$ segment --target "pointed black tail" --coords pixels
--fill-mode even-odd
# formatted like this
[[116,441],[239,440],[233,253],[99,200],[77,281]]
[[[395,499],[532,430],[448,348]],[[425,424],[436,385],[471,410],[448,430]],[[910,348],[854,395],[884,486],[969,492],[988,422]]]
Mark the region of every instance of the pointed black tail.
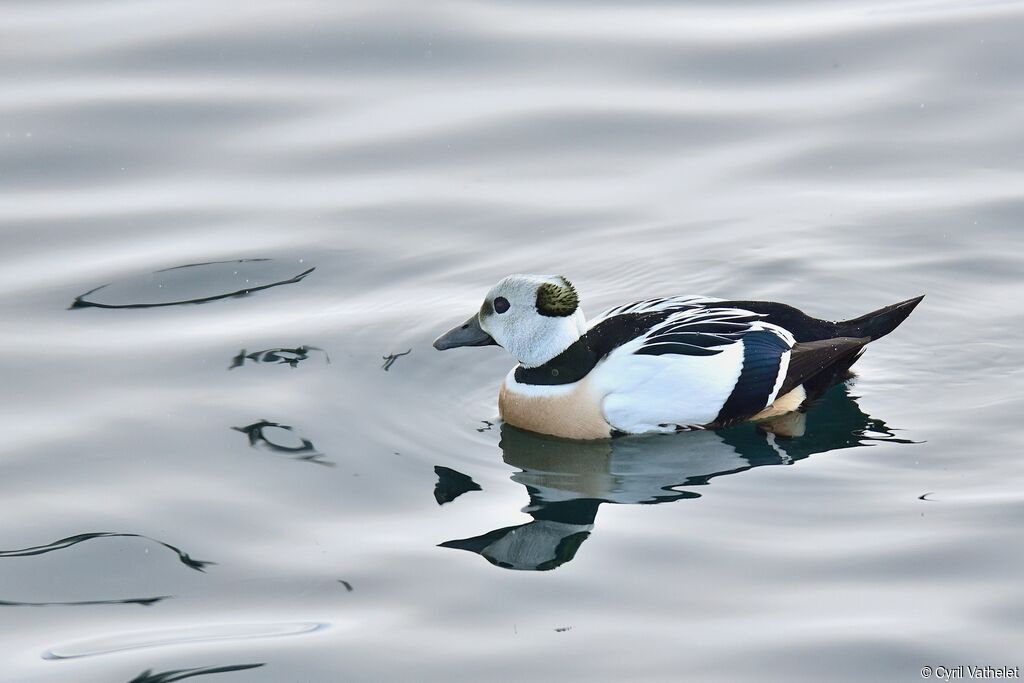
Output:
[[873,341],[890,333],[905,320],[924,297],[924,295],[882,308],[851,320],[835,323],[840,335],[847,337],[869,337]]

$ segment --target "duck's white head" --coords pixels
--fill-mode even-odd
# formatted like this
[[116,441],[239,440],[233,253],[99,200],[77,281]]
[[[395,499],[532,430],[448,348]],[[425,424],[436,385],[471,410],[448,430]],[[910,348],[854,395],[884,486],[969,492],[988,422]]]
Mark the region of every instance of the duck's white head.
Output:
[[535,367],[552,359],[578,340],[585,329],[585,321],[574,286],[565,277],[524,274],[515,274],[502,279],[487,294],[479,312],[435,340],[434,348],[442,350],[464,346],[480,346],[498,344],[510,352],[525,367]]

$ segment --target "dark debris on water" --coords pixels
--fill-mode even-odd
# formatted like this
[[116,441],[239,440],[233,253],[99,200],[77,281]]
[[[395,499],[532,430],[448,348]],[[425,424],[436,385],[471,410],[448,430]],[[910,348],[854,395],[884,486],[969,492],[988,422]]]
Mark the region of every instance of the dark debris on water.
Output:
[[330,358],[324,349],[315,346],[303,345],[293,348],[280,347],[251,352],[243,349],[233,358],[229,370],[243,366],[247,360],[256,363],[281,365],[286,364],[293,368],[297,367],[299,363],[310,358],[310,352],[316,351],[323,353],[326,363],[330,365]]
[[387,372],[397,359],[398,358],[407,355],[411,354],[411,348],[404,352],[396,354],[391,354],[381,357],[384,361],[382,368]]
[[333,467],[334,463],[323,459],[325,455],[318,451],[310,440],[303,437],[299,437],[301,445],[297,446],[287,446],[276,443],[267,438],[264,430],[269,427],[274,427],[293,432],[293,426],[263,420],[241,427],[231,427],[232,430],[241,432],[247,435],[250,446],[255,447],[261,446],[271,451],[285,454],[293,459]]

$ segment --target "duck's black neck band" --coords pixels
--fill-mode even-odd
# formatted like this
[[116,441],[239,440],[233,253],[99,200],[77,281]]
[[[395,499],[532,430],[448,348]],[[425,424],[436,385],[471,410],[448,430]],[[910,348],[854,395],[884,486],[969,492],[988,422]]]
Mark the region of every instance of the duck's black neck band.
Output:
[[556,385],[573,383],[582,379],[595,367],[601,356],[590,348],[585,335],[579,339],[557,356],[543,364],[532,368],[518,367],[514,375],[516,382],[523,384],[542,385]]
[[642,335],[653,326],[665,320],[674,311],[670,309],[650,312],[618,314],[597,323],[591,327],[576,341],[556,357],[541,365],[533,368],[518,367],[514,375],[516,381],[523,384],[544,385],[570,384],[582,379],[607,355],[625,343]]

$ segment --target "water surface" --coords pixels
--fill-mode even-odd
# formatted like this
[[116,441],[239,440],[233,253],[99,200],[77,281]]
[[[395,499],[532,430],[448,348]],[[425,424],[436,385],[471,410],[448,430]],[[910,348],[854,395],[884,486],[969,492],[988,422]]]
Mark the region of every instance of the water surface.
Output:
[[[1021,440],[1024,217],[1024,9],[1018,2],[652,3],[508,2],[360,3],[8,2],[0,10],[0,340],[1,411],[0,652],[5,681],[500,679],[918,680],[922,665],[1023,665],[1024,471]],[[852,384],[836,387],[810,412],[804,437],[780,438],[750,428],[580,445],[540,438],[499,424],[496,386],[513,362],[497,347],[434,353],[430,340],[477,308],[488,286],[509,272],[560,272],[574,281],[591,316],[611,304],[671,293],[785,301],[826,319],[848,318],[924,292],[926,300],[897,332],[870,347]]]

